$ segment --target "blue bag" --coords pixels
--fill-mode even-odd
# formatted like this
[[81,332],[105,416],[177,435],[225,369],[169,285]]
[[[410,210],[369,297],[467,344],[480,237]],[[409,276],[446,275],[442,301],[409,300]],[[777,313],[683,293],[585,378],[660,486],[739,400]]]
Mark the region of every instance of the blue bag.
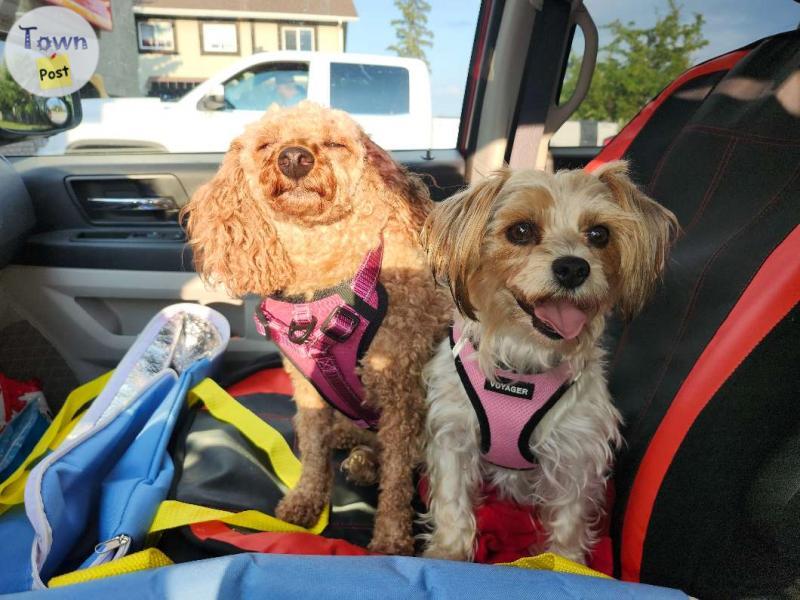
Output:
[[[154,317],[134,343],[102,391],[61,445],[32,469],[25,488],[25,511],[34,535],[32,543],[23,536],[9,544],[21,555],[29,557],[23,571],[24,577],[15,576],[13,587],[8,588],[5,577],[0,578],[0,592],[44,587],[52,576],[76,568],[107,562],[141,546],[157,506],[166,496],[172,477],[172,463],[166,448],[187,390],[210,374],[229,341],[229,326],[224,317],[212,309],[193,304],[178,304],[166,308]],[[13,513],[0,518],[0,537],[12,529],[19,530],[19,514]]]
[[24,409],[9,422],[0,434],[0,481],[3,481],[13,473],[31,451],[50,423],[50,419],[44,397],[40,395],[39,397],[27,403]]
[[82,600],[103,599],[126,600],[173,599],[212,600],[232,598],[283,600],[310,598],[317,600],[337,600],[343,598],[366,600],[400,600],[433,598],[525,600],[591,599],[596,600],[688,600],[688,596],[680,591],[641,584],[626,583],[610,579],[498,566],[417,558],[382,556],[303,556],[260,554],[238,554],[117,576],[15,597],[33,600]]

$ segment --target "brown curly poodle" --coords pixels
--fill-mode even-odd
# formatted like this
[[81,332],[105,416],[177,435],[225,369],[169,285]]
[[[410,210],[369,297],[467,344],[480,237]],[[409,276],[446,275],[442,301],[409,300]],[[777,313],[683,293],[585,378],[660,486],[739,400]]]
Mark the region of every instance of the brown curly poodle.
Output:
[[289,109],[271,109],[233,142],[216,176],[196,192],[184,210],[196,267],[205,279],[225,286],[231,294],[301,295],[310,301],[315,293],[351,279],[367,253],[385,240],[380,280],[388,295],[388,309],[358,368],[367,403],[380,412],[376,434],[357,428],[325,402],[315,388],[286,358],[283,363],[293,382],[298,412],[295,420],[303,469],[299,484],[287,494],[276,510],[279,517],[302,526],[313,526],[330,497],[332,474],[330,455],[333,447],[354,447],[347,465],[354,480],[364,483],[379,475],[380,494],[370,550],[394,554],[413,554],[412,520],[413,470],[420,459],[425,406],[421,372],[437,341],[444,337],[450,314],[450,300],[435,286],[417,237],[432,205],[426,186],[375,145],[347,114],[306,102]]

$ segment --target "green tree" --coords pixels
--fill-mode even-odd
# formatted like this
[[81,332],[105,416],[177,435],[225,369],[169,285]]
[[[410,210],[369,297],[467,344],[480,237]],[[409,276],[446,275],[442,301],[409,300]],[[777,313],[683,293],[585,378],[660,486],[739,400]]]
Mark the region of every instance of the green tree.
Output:
[[400,12],[403,18],[391,20],[391,25],[395,28],[397,40],[395,44],[391,45],[387,49],[396,52],[398,56],[423,59],[429,65],[425,52],[425,48],[431,48],[433,44],[433,32],[427,28],[428,16],[431,6],[426,0],[395,0],[394,5]]
[[11,77],[9,73],[3,65],[0,69],[0,119],[9,121],[13,121],[22,116],[27,119],[31,110],[31,96],[20,87]]
[[[589,92],[572,118],[624,122],[630,120],[647,101],[684,71],[690,67],[692,54],[709,43],[703,36],[704,17],[696,13],[685,23],[682,17],[682,7],[674,0],[668,0],[668,10],[663,16],[657,15],[657,23],[651,28],[638,28],[633,21],[623,24],[618,19],[605,26],[612,34],[612,41],[600,49],[600,53]],[[575,88],[580,67],[580,58],[573,54],[569,61],[561,98],[569,98]]]

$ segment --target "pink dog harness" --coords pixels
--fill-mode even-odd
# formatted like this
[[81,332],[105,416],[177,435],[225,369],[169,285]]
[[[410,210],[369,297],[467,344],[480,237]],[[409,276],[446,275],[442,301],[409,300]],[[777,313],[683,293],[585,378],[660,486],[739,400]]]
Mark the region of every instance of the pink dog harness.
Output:
[[388,303],[386,292],[378,280],[382,264],[383,244],[382,239],[380,244],[366,255],[353,279],[333,288],[316,292],[312,301],[307,302],[301,297],[270,296],[264,299],[256,313],[256,326],[261,335],[269,335],[280,350],[316,389],[326,401],[351,419],[361,428],[374,428],[378,421],[378,411],[366,404],[364,390],[356,371],[359,361],[367,350],[384,317]]
[[457,323],[450,328],[450,342],[453,349],[460,340],[462,346],[454,358],[457,371],[478,418],[481,432],[481,450],[485,460],[502,467],[520,470],[536,468],[537,463],[529,447],[530,436],[549,410],[553,408],[573,382],[569,365],[565,362],[554,368],[542,373],[533,375],[523,375],[499,369],[495,369],[496,383],[487,379],[474,356],[475,350],[468,337],[462,340],[460,328]]

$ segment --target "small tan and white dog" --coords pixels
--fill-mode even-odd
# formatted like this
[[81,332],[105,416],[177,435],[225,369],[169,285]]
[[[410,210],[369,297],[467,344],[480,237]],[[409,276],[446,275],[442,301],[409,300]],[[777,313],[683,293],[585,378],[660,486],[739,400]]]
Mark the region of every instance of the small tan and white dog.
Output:
[[426,462],[429,485],[429,512],[423,517],[432,529],[426,538],[426,557],[472,560],[476,533],[475,512],[482,484],[492,486],[501,496],[535,508],[549,539],[545,548],[531,548],[531,553],[547,550],[583,563],[597,538],[596,526],[604,511],[605,488],[615,449],[620,443],[620,415],[610,399],[604,368],[604,351],[599,343],[607,314],[616,306],[624,316],[632,316],[642,307],[662,271],[671,242],[678,228],[675,215],[640,192],[628,176],[626,162],[609,163],[592,174],[581,171],[542,172],[501,170],[438,206],[429,217],[423,233],[430,264],[438,280],[449,287],[458,308],[449,342],[444,340],[426,370],[428,412]]

